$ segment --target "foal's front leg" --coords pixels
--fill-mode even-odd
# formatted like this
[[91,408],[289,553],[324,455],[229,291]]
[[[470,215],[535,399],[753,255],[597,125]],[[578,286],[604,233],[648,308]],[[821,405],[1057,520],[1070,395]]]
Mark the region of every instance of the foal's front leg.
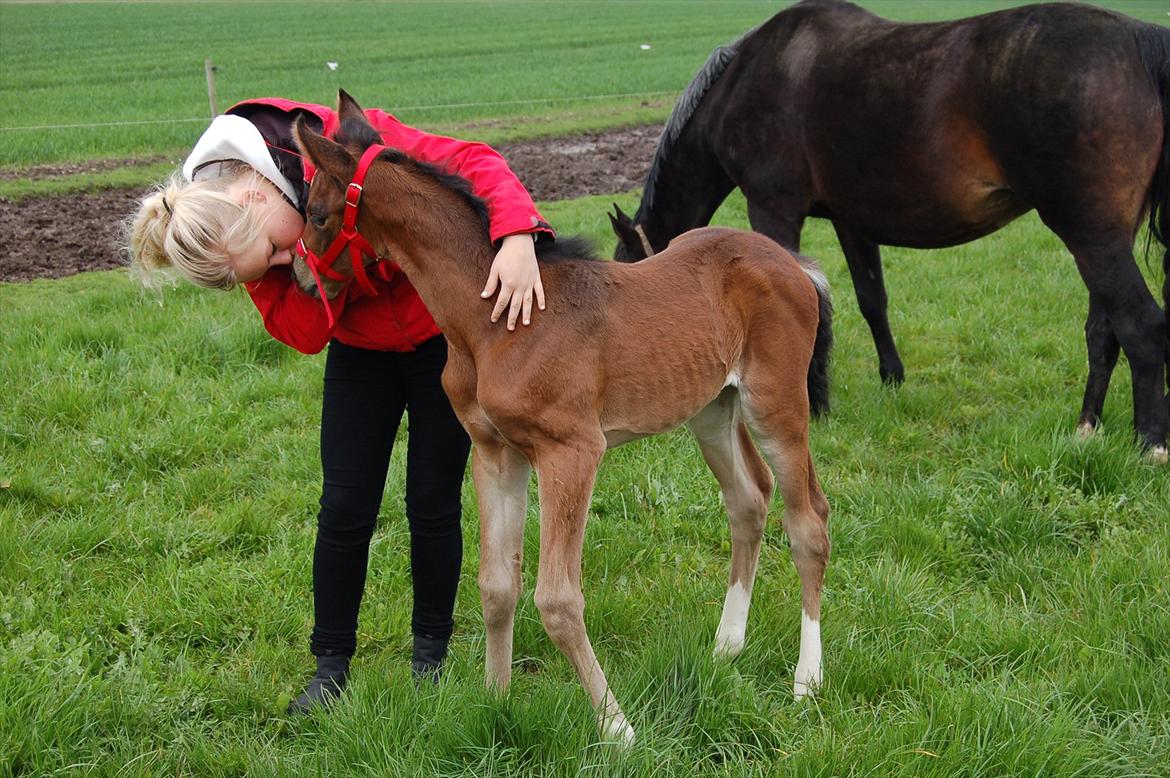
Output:
[[633,743],[634,732],[609,688],[604,674],[597,660],[584,624],[584,600],[581,588],[582,549],[587,513],[598,464],[605,449],[604,439],[598,434],[596,440],[577,440],[537,449],[536,464],[540,498],[541,520],[540,556],[535,600],[547,633],[573,665],[597,712],[599,728],[606,739],[627,743]]
[[513,646],[514,617],[521,590],[521,574],[524,526],[527,502],[527,487],[531,470],[528,460],[517,451],[491,438],[477,438],[473,452],[473,474],[480,511],[480,562],[479,583],[486,634],[486,681],[488,686],[506,688],[510,681]]

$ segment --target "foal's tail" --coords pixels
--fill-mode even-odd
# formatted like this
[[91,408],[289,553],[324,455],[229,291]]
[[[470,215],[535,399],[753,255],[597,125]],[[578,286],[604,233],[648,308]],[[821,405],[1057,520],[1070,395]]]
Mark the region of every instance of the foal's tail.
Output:
[[793,253],[801,268],[814,284],[818,299],[818,308],[819,316],[813,354],[809,367],[807,378],[807,386],[811,412],[814,417],[822,417],[827,415],[830,409],[829,392],[829,370],[830,354],[833,342],[832,327],[833,308],[828,280],[818,263],[809,257]]

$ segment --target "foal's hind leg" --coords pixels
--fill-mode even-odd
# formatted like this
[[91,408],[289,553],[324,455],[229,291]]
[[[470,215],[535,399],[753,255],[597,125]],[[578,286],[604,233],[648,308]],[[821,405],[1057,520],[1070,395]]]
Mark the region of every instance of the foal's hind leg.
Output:
[[715,656],[736,657],[743,648],[750,603],[773,484],[772,476],[751,441],[746,428],[739,419],[737,391],[727,388],[721,395],[688,423],[700,446],[703,456],[719,483],[729,520],[732,554],[728,587],[714,648]]
[[1090,294],[1089,310],[1085,327],[1085,331],[1089,370],[1082,409],[1078,424],[1078,432],[1083,438],[1092,435],[1099,423],[1109,383],[1119,355],[1120,345],[1105,314],[1103,305]]
[[816,477],[808,447],[808,413],[807,400],[802,391],[776,384],[766,370],[757,375],[750,370],[745,372],[741,386],[743,405],[749,423],[774,470],[784,503],[783,527],[789,538],[792,558],[801,581],[802,593],[802,616],[800,650],[794,681],[794,696],[801,699],[822,683],[822,651],[820,635],[820,616],[823,580],[830,549],[828,533],[828,506]]

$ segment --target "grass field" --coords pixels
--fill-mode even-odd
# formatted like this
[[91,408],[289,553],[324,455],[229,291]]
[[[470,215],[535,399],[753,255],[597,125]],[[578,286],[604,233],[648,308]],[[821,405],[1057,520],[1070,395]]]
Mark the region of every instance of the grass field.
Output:
[[[710,657],[730,550],[717,489],[693,443],[681,432],[611,451],[598,480],[585,547],[586,617],[598,654],[640,740],[624,754],[598,744],[587,699],[567,662],[545,636],[531,596],[538,539],[534,510],[528,526],[525,585],[516,632],[517,676],[505,697],[483,690],[483,631],[476,588],[478,530],[470,482],[464,489],[466,556],[451,663],[441,686],[417,693],[409,678],[409,583],[401,447],[395,456],[371,560],[352,687],[331,716],[289,720],[283,706],[306,682],[322,363],[270,340],[245,296],[185,288],[147,294],[119,271],[0,287],[0,745],[0,778],[19,775],[720,776],[1167,776],[1170,742],[1170,470],[1145,464],[1132,440],[1129,377],[1123,359],[1107,403],[1103,433],[1084,443],[1072,434],[1085,372],[1082,326],[1088,297],[1059,241],[1031,215],[978,243],[938,252],[886,251],[892,325],[909,372],[904,388],[884,389],[839,249],[826,223],[811,221],[802,248],[824,260],[837,300],[833,415],[812,427],[813,453],[833,511],[824,616],[826,685],[814,702],[790,699],[800,621],[798,584],[778,525],[768,529],[744,655],[728,665]],[[537,86],[565,95],[638,69],[591,52],[626,24],[631,52],[657,22],[654,53],[686,39],[672,66],[639,75],[647,85],[679,90],[712,46],[774,11],[774,4],[617,3],[331,4],[329,12],[361,21],[309,39],[346,41],[362,57],[376,13],[397,13],[392,29],[421,31],[386,56],[418,73],[462,52],[488,76],[457,85],[475,102],[532,96]],[[86,120],[67,82],[90,61],[93,120],[201,111],[203,51],[191,56],[190,107],[173,53],[184,41],[216,38],[223,51],[253,58],[240,86],[221,85],[221,101],[270,90],[328,101],[338,74],[287,72],[290,46],[270,49],[284,65],[267,70],[220,5],[99,5],[0,5],[0,97],[21,122]],[[30,151],[0,132],[2,164],[180,149],[202,125],[184,129],[95,133],[93,144],[66,147],[45,132]],[[590,234],[608,251],[607,203],[637,204],[629,194],[541,205],[560,232]],[[543,107],[458,109],[434,122],[530,127],[543,122]],[[452,74],[411,75],[418,94],[380,91],[372,69],[353,91],[372,105],[433,98]],[[136,88],[110,62],[157,61],[165,95],[122,110]],[[871,8],[901,18],[969,13],[1003,3],[872,3]],[[291,30],[320,20],[302,5],[247,6],[237,13]],[[555,121],[570,129],[603,113],[560,107]],[[732,199],[715,221],[745,227],[743,201]],[[493,17],[521,26],[488,44],[481,34]],[[1111,3],[1153,21],[1164,3]],[[519,67],[502,40],[545,55]],[[641,109],[615,100],[609,118]],[[164,35],[186,13],[187,32]],[[572,59],[554,44],[577,40]],[[39,98],[16,88],[37,81]]]
[[[153,153],[179,154],[196,140],[209,116],[204,60],[210,58],[219,68],[216,79],[220,111],[243,98],[272,94],[332,105],[340,85],[366,105],[387,108],[412,125],[489,141],[624,122],[661,119],[714,47],[734,39],[784,5],[772,0],[738,0],[714,3],[689,0],[641,2],[155,3],[0,3],[0,104],[6,108],[0,129],[0,168],[54,161]],[[877,0],[863,5],[897,20],[937,20],[1020,4],[993,0],[926,2],[919,0]],[[1118,0],[1107,4],[1143,20],[1167,23],[1165,3],[1158,0]]]
[[[494,698],[482,689],[482,623],[477,609],[474,496],[465,493],[467,555],[450,673],[438,690],[415,693],[407,675],[409,615],[401,461],[396,455],[372,557],[353,688],[332,717],[290,722],[282,707],[305,679],[321,358],[301,357],[266,337],[246,299],[180,287],[159,298],[136,289],[120,271],[0,288],[0,385],[0,700],[0,774],[100,774],[631,775],[1165,775],[1170,759],[1170,480],[1165,469],[1145,465],[1131,441],[1127,377],[1120,371],[1108,402],[1105,434],[1084,444],[1071,435],[1085,363],[1080,331],[1086,295],[1056,240],[1031,217],[977,244],[942,252],[892,251],[888,265],[893,320],[911,376],[903,389],[880,388],[869,339],[830,233],[814,223],[805,247],[823,257],[839,295],[834,415],[813,428],[813,449],[833,510],[834,555],[825,586],[826,687],[816,703],[796,704],[789,697],[800,623],[797,582],[777,525],[768,532],[745,654],[730,666],[709,658],[730,553],[717,491],[689,437],[677,434],[617,449],[602,466],[586,542],[587,619],[603,663],[640,736],[639,746],[623,756],[597,746],[588,704],[568,664],[544,636],[531,597],[537,524],[529,522],[527,584],[517,629],[519,672],[508,697]],[[566,231],[602,235],[602,198],[547,206],[547,215]],[[742,206],[734,203],[719,220],[743,224]]]

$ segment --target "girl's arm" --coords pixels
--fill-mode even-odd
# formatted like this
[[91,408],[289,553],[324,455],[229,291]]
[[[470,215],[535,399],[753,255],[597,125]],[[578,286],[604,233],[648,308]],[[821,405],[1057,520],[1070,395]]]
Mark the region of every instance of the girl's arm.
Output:
[[328,343],[345,306],[349,293],[349,288],[329,302],[334,318],[334,326],[330,327],[323,302],[301,290],[287,268],[277,267],[267,272],[260,280],[245,284],[246,289],[262,318],[266,330],[276,339],[306,354],[315,354],[321,351]]

